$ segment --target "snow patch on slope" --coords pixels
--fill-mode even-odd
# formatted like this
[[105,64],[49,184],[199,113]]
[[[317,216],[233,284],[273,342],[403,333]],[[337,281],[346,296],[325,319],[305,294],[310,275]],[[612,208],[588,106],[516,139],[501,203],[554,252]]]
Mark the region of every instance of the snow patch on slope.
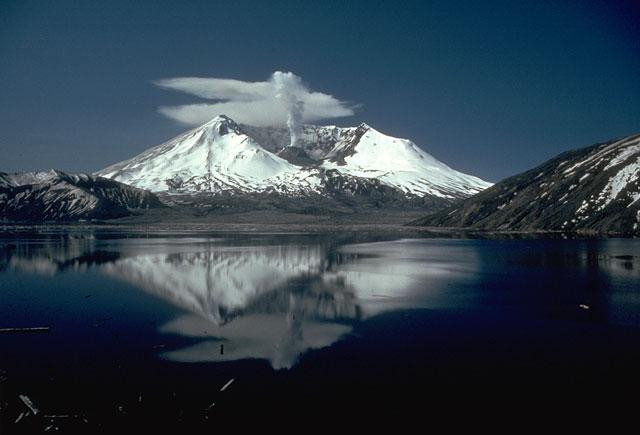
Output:
[[[572,176],[576,170],[586,165],[590,165],[589,170],[595,169],[608,158],[610,160],[603,170],[607,170],[612,167],[621,163],[636,153],[640,151],[640,135],[627,137],[602,147],[595,153],[564,170],[565,176]],[[616,156],[615,151],[621,151]]]
[[626,191],[630,201],[625,207],[629,207],[640,199],[640,192],[629,189],[630,183],[634,183],[640,179],[640,156],[635,161],[625,166],[610,178],[602,190],[597,195],[592,195],[588,198],[583,200],[581,204],[576,210],[576,214],[579,215],[578,219],[583,220],[588,217],[587,213],[589,208],[593,208],[595,212],[601,211],[618,198],[622,191]]

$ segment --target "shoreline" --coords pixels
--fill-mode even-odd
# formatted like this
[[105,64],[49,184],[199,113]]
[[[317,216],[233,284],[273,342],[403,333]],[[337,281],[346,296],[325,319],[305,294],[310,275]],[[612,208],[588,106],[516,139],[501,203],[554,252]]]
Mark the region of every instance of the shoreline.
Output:
[[351,224],[343,223],[258,223],[240,222],[236,223],[224,222],[167,222],[150,223],[108,222],[80,223],[76,222],[31,224],[19,223],[3,223],[0,227],[0,239],[12,234],[55,234],[77,232],[93,232],[147,236],[161,236],[187,234],[211,234],[215,233],[242,234],[317,235],[343,233],[370,233],[395,235],[411,238],[461,238],[478,239],[529,238],[582,239],[637,238],[635,234],[613,233],[604,233],[590,230],[574,231],[544,230],[491,230],[467,228],[412,226],[406,224],[388,223]]

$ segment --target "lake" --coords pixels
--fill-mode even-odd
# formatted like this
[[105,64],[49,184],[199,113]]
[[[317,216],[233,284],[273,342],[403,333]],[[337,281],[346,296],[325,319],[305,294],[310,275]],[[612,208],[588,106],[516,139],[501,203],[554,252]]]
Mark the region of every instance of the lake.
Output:
[[[46,327],[43,332],[7,331],[0,333],[0,377],[3,433],[58,428],[69,431],[109,431],[123,428],[168,429],[230,425],[240,429],[254,421],[230,416],[266,416],[274,421],[331,421],[338,416],[374,426],[379,414],[403,419],[435,417],[452,410],[488,415],[496,410],[522,412],[519,402],[548,410],[568,402],[591,406],[624,407],[623,391],[637,393],[640,380],[640,239],[502,239],[429,238],[392,240],[370,234],[296,234],[160,233],[131,235],[110,231],[69,231],[4,236],[0,241],[0,328]],[[40,413],[15,420],[27,410],[19,395],[27,396]]]

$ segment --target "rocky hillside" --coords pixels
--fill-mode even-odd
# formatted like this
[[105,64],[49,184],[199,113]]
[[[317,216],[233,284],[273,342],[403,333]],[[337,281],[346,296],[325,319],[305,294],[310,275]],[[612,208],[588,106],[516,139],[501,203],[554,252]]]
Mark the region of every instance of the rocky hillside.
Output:
[[157,197],[150,192],[123,184],[113,180],[86,174],[70,174],[54,170],[44,172],[10,173],[0,172],[0,222],[27,222],[70,221],[117,218],[130,215],[137,210],[159,207],[163,206]]
[[640,235],[640,134],[594,145],[581,149],[566,152],[529,171],[513,176],[474,196],[458,203],[449,208],[413,222],[414,225],[449,227],[462,227],[475,229],[529,231],[539,230],[562,231],[591,231],[605,233],[632,234]]

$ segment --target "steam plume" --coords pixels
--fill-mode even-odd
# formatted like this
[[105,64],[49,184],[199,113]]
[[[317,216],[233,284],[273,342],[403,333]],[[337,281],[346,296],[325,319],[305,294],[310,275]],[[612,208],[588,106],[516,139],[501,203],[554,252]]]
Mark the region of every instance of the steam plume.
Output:
[[276,99],[282,103],[287,114],[287,118],[286,123],[290,133],[290,142],[289,146],[295,146],[300,135],[304,110],[304,103],[299,98],[306,90],[302,84],[300,77],[290,72],[275,71],[272,76],[271,81],[274,84]]
[[303,84],[301,78],[290,72],[277,72],[272,74],[267,81],[250,82],[231,79],[213,78],[182,77],[157,80],[154,84],[164,89],[179,91],[207,100],[179,106],[165,106],[158,109],[160,113],[183,124],[192,126],[202,124],[221,114],[227,115],[238,123],[256,126],[278,126],[287,125],[290,132],[290,144],[295,145],[298,140],[302,123],[349,116],[353,116],[356,106],[342,101],[328,94],[311,90]]

